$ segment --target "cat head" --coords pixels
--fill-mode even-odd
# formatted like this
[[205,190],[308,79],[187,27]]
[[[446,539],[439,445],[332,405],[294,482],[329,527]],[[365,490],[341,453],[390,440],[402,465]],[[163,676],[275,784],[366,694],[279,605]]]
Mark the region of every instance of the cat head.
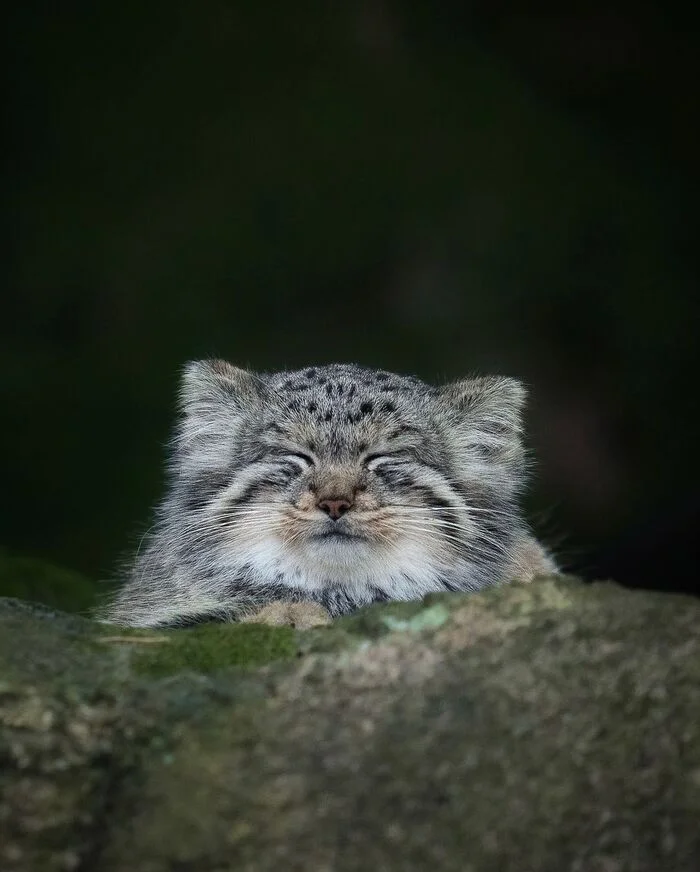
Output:
[[171,508],[175,504],[189,530],[208,530],[231,555],[244,553],[260,574],[279,571],[280,565],[306,579],[349,578],[358,573],[397,576],[468,562],[476,566],[504,555],[509,529],[517,519],[516,498],[526,470],[521,433],[525,389],[514,379],[497,377],[471,378],[434,388],[415,378],[339,364],[273,374],[252,373],[219,360],[188,363],[181,384],[179,421],[171,461]]

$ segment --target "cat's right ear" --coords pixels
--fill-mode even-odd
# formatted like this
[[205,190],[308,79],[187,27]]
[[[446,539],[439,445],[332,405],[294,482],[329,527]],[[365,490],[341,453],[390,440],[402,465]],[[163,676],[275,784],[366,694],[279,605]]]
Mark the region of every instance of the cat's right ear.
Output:
[[225,404],[242,412],[251,408],[260,400],[263,388],[262,384],[254,373],[234,366],[223,360],[212,359],[187,362],[183,370],[179,395],[181,409],[185,415],[198,412]]

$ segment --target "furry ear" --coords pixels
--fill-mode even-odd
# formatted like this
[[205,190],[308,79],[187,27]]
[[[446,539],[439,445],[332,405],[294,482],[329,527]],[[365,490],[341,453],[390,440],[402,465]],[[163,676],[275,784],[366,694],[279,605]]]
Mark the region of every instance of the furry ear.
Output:
[[519,487],[527,471],[522,436],[523,425],[522,416],[527,391],[519,381],[504,377],[481,377],[459,381],[440,388],[438,394],[452,414],[448,416],[448,438],[457,456],[463,460],[470,474],[475,477],[482,476],[492,484],[496,481],[502,493],[510,492]]
[[186,364],[183,371],[180,389],[180,405],[185,414],[225,403],[240,411],[251,408],[261,396],[262,385],[257,377],[251,372],[234,366],[225,361],[215,359],[192,361]]
[[463,416],[465,420],[479,427],[484,424],[487,430],[519,434],[522,429],[522,414],[528,392],[521,382],[513,378],[498,376],[487,376],[460,380],[449,384],[439,389],[439,394],[443,401]]

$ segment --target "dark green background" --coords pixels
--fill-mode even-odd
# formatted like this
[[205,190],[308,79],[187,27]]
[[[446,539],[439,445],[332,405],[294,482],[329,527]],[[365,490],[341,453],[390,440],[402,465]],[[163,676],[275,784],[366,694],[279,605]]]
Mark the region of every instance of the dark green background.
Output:
[[4,190],[8,250],[0,343],[3,449],[1,542],[13,552],[47,558],[104,579],[148,523],[149,508],[159,494],[178,369],[187,358],[215,354],[261,370],[348,359],[439,379],[495,370],[523,377],[531,386],[530,432],[539,467],[530,508],[573,567],[593,575],[612,572],[625,582],[686,588],[695,564],[698,422],[696,416],[697,257],[695,227],[697,168],[697,32],[674,6],[638,6],[633,13],[602,4],[526,13],[511,3],[306,2],[18,3],[6,22],[8,109]]

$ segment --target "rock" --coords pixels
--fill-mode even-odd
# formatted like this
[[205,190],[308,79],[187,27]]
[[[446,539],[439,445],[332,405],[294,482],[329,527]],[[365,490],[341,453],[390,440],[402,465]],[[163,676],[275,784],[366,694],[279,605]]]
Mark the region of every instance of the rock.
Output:
[[0,600],[0,867],[6,872],[84,870],[107,872],[307,870],[420,870],[576,872],[696,872],[700,867],[700,602],[680,596],[627,592],[611,584],[586,585],[554,577],[465,596],[430,596],[423,602],[377,606],[323,628],[304,631],[250,624],[166,631],[125,631],[9,599]]

